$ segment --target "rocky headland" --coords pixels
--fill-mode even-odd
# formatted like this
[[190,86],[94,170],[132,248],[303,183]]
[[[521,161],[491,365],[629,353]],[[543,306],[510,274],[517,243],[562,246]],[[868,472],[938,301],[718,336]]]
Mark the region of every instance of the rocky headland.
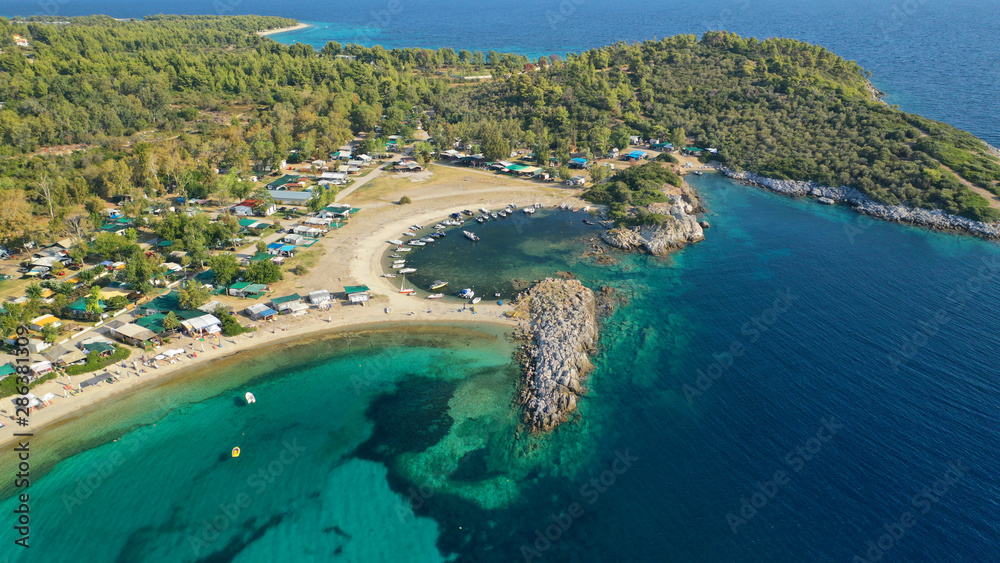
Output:
[[1000,239],[1000,224],[986,223],[947,213],[940,210],[931,210],[901,205],[887,205],[875,201],[858,190],[847,186],[835,187],[822,186],[814,182],[778,180],[743,171],[737,172],[723,167],[719,170],[726,176],[744,183],[767,188],[775,192],[795,197],[805,196],[817,198],[826,198],[834,202],[848,204],[857,212],[879,219],[945,230],[958,230],[989,239]]
[[663,255],[688,244],[700,241],[705,238],[702,225],[693,213],[697,210],[692,203],[680,199],[674,203],[658,203],[650,205],[645,209],[650,213],[654,213],[667,218],[662,224],[618,227],[605,231],[600,234],[602,240],[610,246],[625,250],[641,249],[654,255]]
[[518,303],[518,313],[527,319],[524,329],[527,339],[523,352],[524,374],[519,399],[524,408],[525,423],[532,432],[548,432],[566,420],[568,416],[577,406],[579,397],[584,393],[583,381],[593,368],[589,355],[594,349],[598,335],[595,294],[578,280],[546,278],[522,295]]

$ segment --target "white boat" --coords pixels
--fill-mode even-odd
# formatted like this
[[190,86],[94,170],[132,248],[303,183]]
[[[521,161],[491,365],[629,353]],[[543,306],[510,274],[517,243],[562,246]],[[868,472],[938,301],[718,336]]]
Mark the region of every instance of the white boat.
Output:
[[590,206],[586,206],[581,210],[584,212],[589,212],[590,208]]
[[469,298],[470,299],[474,297],[474,292],[471,288],[467,288],[462,290],[459,292],[459,297],[465,298]]
[[245,398],[248,404],[252,404],[256,402],[255,396],[250,392],[249,391],[245,393]]
[[418,224],[415,224],[411,226],[412,231],[413,230],[420,230],[424,228],[423,226]]
[[412,240],[407,243],[408,244],[412,246],[424,246],[427,244],[426,243],[420,240]]
[[428,236],[427,237],[421,238],[420,241],[427,243],[432,243],[436,241],[436,239],[432,237]]
[[396,276],[396,274],[390,274],[386,273],[388,274],[383,274],[382,277],[387,278],[395,278]]
[[478,223],[483,224],[484,224],[485,221],[483,217],[477,217],[476,220]]
[[412,249],[401,246],[399,247],[397,247],[396,251],[399,252],[410,252]]
[[498,214],[496,213],[491,213],[490,215],[492,219],[496,219],[498,218]]
[[389,240],[388,243],[393,245],[397,245],[397,246],[402,244],[404,243],[400,240],[396,239],[391,239],[393,240]]
[[500,211],[498,214],[500,218],[505,218],[507,217],[507,213],[504,211]]
[[442,230],[446,228],[446,225],[440,224],[440,223],[432,227],[435,229]]
[[405,267],[405,263],[401,263],[399,264],[392,264],[391,267],[393,269],[401,269]]
[[405,275],[406,274],[414,273],[418,270],[415,268],[404,268],[400,270],[400,273]]
[[697,170],[693,172],[694,175],[698,175],[699,176],[703,175],[703,172],[699,170]]
[[406,282],[405,277],[405,271],[401,283],[399,293],[404,294],[411,295],[415,293],[415,290],[412,288],[406,288],[405,285]]
[[416,233],[412,231],[406,231],[408,232],[404,232],[403,235],[408,237],[412,237],[416,236]]
[[519,207],[514,203],[512,203],[507,206],[513,209],[517,209]]
[[429,295],[428,294],[427,299],[439,299],[443,297],[445,295],[442,293],[437,293],[435,294]]
[[476,304],[480,302],[481,301],[481,297],[474,297],[472,300],[472,304]]
[[474,242],[478,241],[481,239],[476,234],[469,231],[463,231],[465,237]]
[[485,214],[488,214],[489,212],[490,211],[486,208],[480,208],[480,211]]

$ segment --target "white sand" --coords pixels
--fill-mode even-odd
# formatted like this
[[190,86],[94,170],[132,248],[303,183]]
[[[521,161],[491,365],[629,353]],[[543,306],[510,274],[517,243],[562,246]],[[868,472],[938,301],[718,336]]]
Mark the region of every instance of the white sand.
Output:
[[[171,364],[165,364],[140,376],[121,377],[121,382],[85,388],[83,393],[63,399],[63,385],[69,382],[64,375],[31,390],[37,397],[50,392],[57,395],[52,405],[31,413],[29,427],[18,427],[3,414],[1,419],[7,426],[0,430],[0,445],[13,441],[13,432],[23,431],[36,432],[47,423],[74,416],[75,412],[119,394],[135,390],[144,384],[213,359],[232,355],[249,348],[360,325],[390,321],[420,323],[444,321],[498,323],[513,326],[518,322],[503,315],[512,308],[485,301],[476,305],[477,314],[461,310],[463,303],[454,299],[432,300],[398,294],[400,278],[383,278],[380,260],[391,239],[399,239],[411,224],[433,225],[453,212],[483,207],[498,209],[511,202],[526,206],[539,201],[550,208],[564,201],[580,202],[571,197],[574,191],[557,189],[539,183],[511,180],[496,181],[495,176],[482,174],[483,181],[466,181],[414,190],[406,188],[415,203],[403,206],[364,199],[364,192],[352,194],[346,201],[363,209],[345,227],[333,230],[316,244],[323,249],[323,255],[309,273],[301,277],[286,272],[286,280],[272,285],[273,295],[327,289],[339,293],[345,285],[366,285],[372,290],[373,300],[368,306],[335,304],[327,311],[312,310],[303,317],[281,317],[273,323],[256,323],[259,329],[252,338],[248,334],[224,339],[224,347],[215,350],[208,342],[201,353],[201,343],[187,337],[174,338],[165,348],[185,347],[199,356]],[[239,311],[254,302],[230,297],[219,297]],[[97,372],[75,377],[73,386],[104,372]],[[2,404],[8,415],[14,411],[9,397]],[[138,358],[142,353],[134,350],[133,357]],[[388,305],[392,313],[383,312]],[[475,178],[481,174],[469,171]],[[115,408],[110,401],[107,408]]]

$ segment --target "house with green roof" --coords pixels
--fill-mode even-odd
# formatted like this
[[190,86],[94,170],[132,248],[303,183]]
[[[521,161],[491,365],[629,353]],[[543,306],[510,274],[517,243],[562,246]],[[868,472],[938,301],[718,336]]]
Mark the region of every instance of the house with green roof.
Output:
[[8,363],[0,367],[0,381],[6,379],[7,377],[16,373],[16,369],[13,365]]

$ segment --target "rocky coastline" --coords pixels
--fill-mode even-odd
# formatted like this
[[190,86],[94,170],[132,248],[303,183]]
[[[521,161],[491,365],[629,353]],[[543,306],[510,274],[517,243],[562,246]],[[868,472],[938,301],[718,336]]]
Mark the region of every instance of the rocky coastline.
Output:
[[549,432],[567,419],[570,413],[576,409],[579,398],[584,392],[583,381],[593,367],[589,355],[594,350],[598,335],[595,294],[578,280],[548,278],[541,281],[520,297],[517,308],[519,313],[528,319],[523,328],[527,341],[523,349],[524,374],[518,401],[523,406],[526,426],[533,432]]
[[695,207],[682,199],[676,203],[656,204],[648,206],[647,211],[660,214],[668,218],[662,225],[648,225],[624,227],[617,227],[600,233],[601,239],[610,246],[625,250],[642,249],[651,254],[661,256],[688,244],[700,241],[705,238],[702,225],[694,215]]
[[887,205],[875,201],[858,190],[847,186],[835,187],[822,186],[814,182],[772,179],[747,172],[737,172],[721,166],[719,170],[726,176],[746,184],[763,187],[778,193],[795,197],[807,196],[817,198],[827,198],[833,202],[848,204],[857,212],[883,220],[943,230],[959,231],[994,240],[1000,239],[1000,224],[986,223],[947,213],[940,210],[931,210],[901,205]]

